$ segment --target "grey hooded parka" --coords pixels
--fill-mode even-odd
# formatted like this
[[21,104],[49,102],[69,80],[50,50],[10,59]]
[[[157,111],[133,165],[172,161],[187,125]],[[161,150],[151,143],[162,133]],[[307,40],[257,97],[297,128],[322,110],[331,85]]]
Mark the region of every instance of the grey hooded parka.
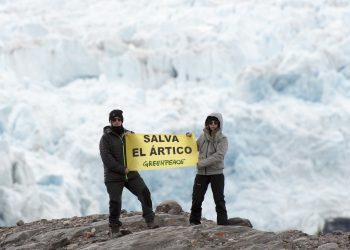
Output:
[[199,152],[199,160],[197,166],[197,175],[210,175],[223,174],[224,164],[224,157],[228,149],[228,141],[226,136],[222,133],[223,127],[223,119],[221,113],[212,113],[208,115],[215,117],[219,120],[220,126],[217,131],[216,131],[210,135],[208,128],[204,127],[203,132],[197,140],[197,144]]

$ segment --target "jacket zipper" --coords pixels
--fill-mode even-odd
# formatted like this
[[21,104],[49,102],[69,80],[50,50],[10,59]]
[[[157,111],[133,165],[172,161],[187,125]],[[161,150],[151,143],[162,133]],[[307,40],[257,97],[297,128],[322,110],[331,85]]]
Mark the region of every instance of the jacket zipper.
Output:
[[[117,134],[122,144],[122,148],[123,154],[122,155],[123,159],[124,167],[126,166],[125,155],[124,142],[122,138],[123,137],[121,137]],[[125,176],[125,180],[128,181],[128,178],[126,173]]]
[[[208,153],[209,145],[210,141],[207,140],[208,144],[207,142],[206,156],[206,159],[208,157]],[[206,175],[207,171],[207,168],[206,167],[204,169]]]

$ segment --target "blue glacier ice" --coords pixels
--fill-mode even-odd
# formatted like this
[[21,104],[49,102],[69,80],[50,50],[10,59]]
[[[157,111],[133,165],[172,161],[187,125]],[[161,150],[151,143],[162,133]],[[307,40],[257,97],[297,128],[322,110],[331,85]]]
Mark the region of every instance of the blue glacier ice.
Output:
[[[116,1],[71,0],[53,1],[1,1],[0,8],[0,226],[13,225],[20,219],[28,221],[44,218],[58,218],[108,212],[108,197],[103,181],[103,169],[98,149],[103,127],[108,124],[108,111],[117,108],[124,110],[125,127],[138,133],[184,133],[190,131],[200,136],[206,115],[214,111],[221,112],[224,118],[224,132],[229,138],[229,149],[225,161],[225,193],[229,217],[244,217],[251,220],[255,228],[272,231],[295,229],[314,234],[328,217],[350,217],[349,188],[350,134],[350,2],[345,0],[323,1],[293,0],[240,1],[190,0],[148,1],[144,0]],[[186,212],[190,210],[193,179],[196,172],[194,167],[141,172],[151,191],[154,206],[165,200],[176,199]],[[216,214],[210,189],[203,204],[203,216],[215,220]],[[123,194],[123,209],[140,210],[140,203],[126,190]]]

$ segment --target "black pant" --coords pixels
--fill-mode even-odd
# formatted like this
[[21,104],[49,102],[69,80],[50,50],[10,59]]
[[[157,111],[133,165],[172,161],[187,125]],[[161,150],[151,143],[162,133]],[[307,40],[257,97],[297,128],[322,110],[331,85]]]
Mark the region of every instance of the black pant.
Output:
[[199,224],[201,219],[202,211],[202,203],[204,200],[205,194],[207,190],[209,183],[211,184],[211,188],[213,193],[214,200],[216,205],[217,219],[217,225],[224,225],[228,223],[227,212],[225,204],[224,193],[224,174],[219,174],[217,175],[196,175],[193,188],[192,200],[192,204],[190,218],[190,223]]
[[126,182],[107,182],[105,183],[109,196],[110,201],[109,202],[109,223],[114,224],[122,224],[119,220],[121,212],[122,198],[122,192],[124,187],[125,187],[136,196],[141,203],[142,206],[143,216],[146,222],[150,222],[154,220],[155,215],[152,209],[152,204],[151,195],[149,190],[143,180],[140,176],[136,177],[137,178],[130,179]]

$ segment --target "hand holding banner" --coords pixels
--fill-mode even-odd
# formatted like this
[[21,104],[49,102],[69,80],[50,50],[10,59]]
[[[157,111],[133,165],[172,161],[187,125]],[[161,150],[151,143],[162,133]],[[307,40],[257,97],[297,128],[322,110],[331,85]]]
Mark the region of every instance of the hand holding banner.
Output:
[[147,170],[182,167],[195,166],[198,161],[198,151],[195,137],[194,135],[190,137],[185,135],[177,134],[179,135],[167,134],[126,134],[126,156],[128,169],[132,171]]

